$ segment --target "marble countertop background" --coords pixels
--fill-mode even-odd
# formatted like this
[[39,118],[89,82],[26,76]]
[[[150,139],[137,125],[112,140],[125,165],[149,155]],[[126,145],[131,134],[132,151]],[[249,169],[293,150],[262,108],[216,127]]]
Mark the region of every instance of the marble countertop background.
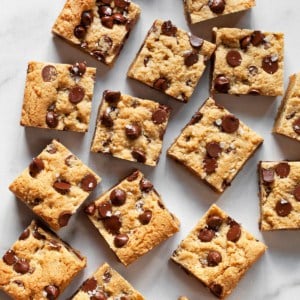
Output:
[[[73,293],[85,278],[91,274],[102,262],[107,261],[133,284],[148,300],[175,300],[180,295],[186,295],[192,300],[215,299],[198,281],[188,276],[177,266],[169,261],[171,254],[178,244],[187,234],[212,203],[216,203],[268,246],[268,251],[244,277],[228,300],[300,300],[300,231],[289,231],[261,233],[258,228],[259,211],[256,169],[259,160],[300,159],[300,143],[270,133],[275,115],[281,98],[222,96],[217,97],[218,101],[265,138],[263,145],[247,164],[224,194],[218,195],[182,167],[166,157],[166,150],[192,115],[208,96],[208,72],[206,72],[189,103],[181,104],[139,83],[126,78],[126,72],[154,18],[170,19],[178,26],[210,40],[212,26],[226,26],[285,32],[285,88],[290,74],[300,71],[300,20],[299,16],[300,4],[299,0],[257,0],[257,7],[248,12],[224,17],[189,27],[184,18],[182,0],[134,0],[142,7],[142,15],[114,67],[110,69],[52,35],[51,28],[64,3],[64,0],[39,0],[17,1],[1,0],[0,37],[1,41],[0,58],[0,93],[1,109],[0,126],[2,134],[0,152],[0,257],[10,247],[34,216],[28,208],[17,200],[8,190],[8,186],[12,181],[46,145],[53,138],[59,139],[104,179],[89,199],[93,199],[112,186],[135,167],[139,167],[154,183],[168,207],[182,221],[181,231],[127,268],[119,263],[104,241],[82,212],[77,213],[71,220],[68,227],[59,232],[60,236],[88,257],[88,266],[73,282],[59,299],[65,299]],[[84,135],[76,133],[22,128],[19,123],[27,64],[31,60],[67,63],[86,60],[88,65],[97,67],[97,74],[90,131]],[[102,92],[106,89],[119,90],[139,97],[153,99],[173,107],[173,114],[165,137],[163,151],[159,165],[155,169],[89,152],[97,110]],[[7,296],[0,292],[0,299],[7,300]]]

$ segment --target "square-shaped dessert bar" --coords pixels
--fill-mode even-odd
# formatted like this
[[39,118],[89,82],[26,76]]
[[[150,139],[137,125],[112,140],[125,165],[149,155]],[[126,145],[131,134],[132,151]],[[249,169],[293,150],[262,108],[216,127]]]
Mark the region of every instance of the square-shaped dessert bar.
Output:
[[161,198],[154,188],[153,185],[140,171],[136,170],[118,184],[103,194],[98,199],[87,206],[85,210],[89,218],[122,263],[126,266],[133,262],[159,244],[176,233],[179,229],[179,222],[175,216],[168,211],[163,203]]
[[295,140],[300,141],[300,73],[290,76],[289,85],[284,98],[279,108],[276,120],[274,125],[273,132],[289,137]]
[[7,293],[11,297],[16,300],[26,300],[30,299],[34,300],[53,299],[57,299],[58,297],[78,273],[86,267],[86,258],[82,256],[79,252],[63,241],[55,234],[47,229],[43,228],[33,220],[29,227],[25,229],[19,238],[0,260],[0,289]]
[[284,37],[283,33],[264,32],[247,29],[229,28],[214,28],[215,40],[217,47],[215,52],[212,85],[212,93],[249,94],[271,96],[283,95],[283,78],[284,56]]
[[184,4],[185,13],[188,21],[193,24],[221,16],[242,11],[247,10],[255,6],[255,0],[183,0]]
[[50,225],[55,231],[67,225],[70,218],[89,195],[95,188],[101,179],[89,168],[85,165],[63,145],[54,139],[38,156],[34,158],[30,164],[10,185],[10,190],[35,213]]
[[104,300],[108,299],[129,300],[143,300],[144,298],[141,294],[132,287],[130,283],[117,272],[106,263],[104,263],[91,277],[84,281],[80,288],[70,300],[82,300],[95,299]]
[[206,63],[209,59],[215,49],[215,45],[176,27],[170,21],[156,20],[149,31],[135,59],[128,70],[128,76],[164,93],[182,102],[188,102],[194,90],[206,67]]
[[216,205],[212,205],[206,213],[200,220],[195,227],[181,243],[172,255],[171,259],[189,273],[198,279],[217,297],[222,299],[229,295],[249,268],[253,265],[266,250],[266,246],[261,242],[256,239],[238,223],[230,217]]
[[151,100],[146,100],[123,94],[119,92],[106,90],[103,94],[102,102],[99,108],[98,117],[96,123],[96,128],[91,147],[91,152],[100,152],[106,154],[110,154],[115,157],[131,161],[136,161],[151,166],[155,166],[158,162],[162,147],[163,138],[167,125],[170,114],[170,108]]
[[61,37],[71,44],[83,50],[100,61],[108,65],[112,65],[118,56],[123,47],[125,42],[138,19],[140,14],[140,7],[129,0],[67,0],[63,8],[52,29],[53,33]]
[[260,162],[258,170],[259,176],[260,204],[261,217],[260,218],[260,230],[266,230],[293,229],[300,229],[300,162],[296,161],[280,161],[276,162],[268,161]]
[[81,62],[73,65],[36,62],[31,61],[28,65],[26,82],[22,112],[20,124],[24,126],[62,130],[81,132],[86,132],[89,125],[96,70],[95,68],[86,67],[86,64]]
[[218,192],[222,192],[230,185],[232,181],[243,166],[263,141],[261,137],[222,106],[218,105],[212,98],[209,98],[192,118],[175,141],[168,150],[168,155],[186,167],[202,179]]

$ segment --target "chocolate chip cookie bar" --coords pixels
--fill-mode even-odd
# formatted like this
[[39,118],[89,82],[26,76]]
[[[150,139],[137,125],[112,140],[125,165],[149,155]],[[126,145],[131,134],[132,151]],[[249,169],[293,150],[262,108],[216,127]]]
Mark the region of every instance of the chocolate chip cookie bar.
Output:
[[105,90],[103,94],[103,98],[99,110],[95,132],[91,147],[91,152],[100,152],[106,154],[110,154],[115,157],[131,161],[139,162],[151,166],[155,166],[158,162],[162,147],[163,138],[167,125],[170,113],[170,108],[153,101],[141,99],[120,93],[121,92]]
[[42,227],[34,221],[26,228],[11,248],[5,253],[0,261],[0,289],[7,293],[11,297],[16,300],[26,300],[30,299],[34,300],[53,299],[57,299],[63,291],[73,279],[86,265],[86,258],[82,256],[79,252],[66,243],[59,239],[57,235]]
[[29,62],[28,66],[22,113],[20,124],[24,126],[81,132],[86,132],[89,125],[96,69],[88,67],[82,62],[73,65],[36,62]]
[[259,258],[266,251],[266,246],[255,238],[238,223],[230,217],[216,205],[213,204],[196,226],[181,243],[178,248],[174,252],[171,258],[172,260],[198,279],[217,297],[222,299],[229,295],[238,283],[240,279],[245,273]]
[[246,29],[230,28],[213,28],[217,48],[215,53],[212,83],[212,93],[249,94],[271,96],[283,95],[284,38],[282,33],[263,32]]
[[260,230],[266,230],[293,229],[300,229],[300,162],[284,161],[275,162],[265,161],[259,163],[259,177],[260,199],[261,218],[260,219]]
[[67,225],[70,218],[76,211],[83,202],[95,188],[101,179],[90,169],[85,165],[63,145],[54,139],[38,156],[34,158],[28,167],[13,182],[9,188],[15,195],[55,230],[57,230]]
[[188,21],[193,24],[221,16],[242,11],[247,10],[255,6],[255,0],[183,0],[184,2],[185,13]]
[[128,72],[128,76],[164,93],[182,102],[188,102],[194,90],[206,67],[206,63],[209,59],[215,49],[215,45],[176,27],[169,21],[156,20],[148,33],[146,38]]
[[284,98],[279,108],[277,117],[274,125],[273,132],[289,137],[295,140],[300,141],[300,85],[300,73],[291,76],[290,78],[289,85]]
[[83,1],[73,0],[67,0],[63,9],[56,21],[52,29],[53,33],[61,37],[73,45],[85,51],[98,60],[108,65],[112,65],[118,56],[123,47],[125,42],[138,19],[140,14],[140,7],[129,0],[87,0]]
[[263,139],[235,116],[223,107],[219,105],[210,97],[194,115],[191,120],[168,150],[168,155],[186,167],[202,179],[218,192],[223,192],[231,183],[234,178],[246,162],[254,153],[257,148],[263,141]]
[[132,287],[130,283],[123,278],[118,272],[113,269],[105,262],[91,277],[84,281],[82,285],[76,293],[70,300],[82,300],[87,299],[104,300],[108,299],[129,300],[143,300],[144,298],[141,294]]
[[152,184],[140,171],[136,170],[130,175],[86,207],[85,211],[92,222],[122,263],[126,266],[134,261],[168,238],[175,234],[179,229],[179,222],[175,216],[168,211],[163,203],[159,194],[157,193]]

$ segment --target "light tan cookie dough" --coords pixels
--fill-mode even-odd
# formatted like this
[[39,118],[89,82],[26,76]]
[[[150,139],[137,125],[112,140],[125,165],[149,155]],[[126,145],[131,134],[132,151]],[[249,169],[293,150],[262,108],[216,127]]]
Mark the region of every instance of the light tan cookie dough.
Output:
[[240,279],[246,272],[266,250],[266,246],[257,240],[248,232],[218,207],[213,204],[196,226],[181,243],[178,248],[174,252],[171,259],[202,282],[217,297],[222,299],[229,295],[238,283]]
[[168,155],[186,167],[210,185],[214,189],[219,192],[223,192],[231,183],[234,178],[258,147],[264,141],[261,137],[223,107],[216,104],[212,98],[209,98],[194,116],[168,150]]
[[94,189],[101,180],[92,170],[85,165],[63,145],[54,139],[38,156],[33,159],[28,168],[23,171],[20,176],[16,178],[10,186],[10,190],[35,213],[42,218],[55,230],[57,230],[67,225],[70,218]]
[[53,232],[41,227],[34,221],[33,221],[29,227],[23,231],[19,238],[7,252],[5,253],[0,261],[0,289],[7,293],[12,299],[19,300],[26,300],[30,299],[34,300],[53,299],[57,299],[60,295],[73,279],[86,265],[86,258],[82,256],[79,252],[66,243],[61,240]]
[[141,82],[151,87],[161,91],[177,100],[187,103],[194,90],[206,67],[206,63],[209,59],[215,49],[215,45],[176,27],[170,21],[156,20],[149,31],[141,48],[128,71],[128,76]]
[[259,176],[260,198],[260,205],[261,211],[260,226],[260,230],[296,229],[300,229],[300,162],[290,161],[271,162],[265,161],[259,164]]
[[56,21],[52,29],[53,32],[67,41],[83,50],[100,61],[108,65],[112,65],[118,56],[123,47],[125,42],[138,19],[140,14],[140,7],[129,0],[105,0],[101,1],[89,0],[67,0],[64,7]]
[[217,47],[215,54],[212,84],[212,93],[245,94],[272,96],[283,95],[283,79],[284,57],[284,35],[281,33],[263,32],[246,29],[230,28],[213,28]]
[[162,202],[161,198],[154,188],[151,182],[145,178],[143,174],[137,170],[111,189],[106,192],[95,201],[86,207],[85,211],[94,225],[123,264],[127,266],[138,258],[143,255],[162,242],[176,233],[179,229],[179,222],[175,216],[168,211]]
[[86,63],[75,63],[74,65],[46,63],[42,62],[29,62],[28,66],[22,113],[20,124],[24,126],[61,130],[81,132],[86,132],[88,129],[90,118],[96,70],[95,68],[86,67]]

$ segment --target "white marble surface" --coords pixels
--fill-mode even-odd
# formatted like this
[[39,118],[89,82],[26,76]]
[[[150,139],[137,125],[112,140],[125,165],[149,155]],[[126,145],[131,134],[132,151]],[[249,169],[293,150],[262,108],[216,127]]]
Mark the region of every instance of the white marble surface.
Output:
[[[85,278],[95,270],[100,263],[107,261],[123,275],[150,300],[173,300],[182,294],[189,296],[191,300],[206,299],[215,299],[202,285],[168,260],[172,252],[212,203],[216,203],[239,221],[256,236],[267,244],[269,249],[259,262],[249,271],[229,298],[233,300],[241,299],[246,300],[298,300],[300,292],[300,236],[298,231],[273,232],[261,234],[258,229],[258,207],[256,167],[258,160],[299,159],[300,144],[283,137],[275,136],[270,133],[277,108],[281,98],[253,97],[234,97],[224,96],[218,97],[219,101],[264,137],[265,143],[239,174],[229,189],[222,195],[217,195],[194,176],[165,156],[166,149],[196,110],[208,96],[208,72],[205,73],[189,104],[181,104],[136,82],[126,79],[126,71],[154,18],[172,19],[179,27],[188,29],[183,13],[182,0],[135,0],[142,8],[142,16],[113,69],[109,69],[61,40],[53,37],[50,29],[65,0],[37,0],[19,1],[1,0],[0,37],[1,41],[0,60],[0,93],[1,109],[0,126],[2,134],[0,151],[0,256],[6,251],[33,217],[32,213],[9,192],[8,185],[44,147],[51,138],[58,138],[84,161],[103,177],[102,183],[92,195],[91,199],[108,189],[134,167],[139,167],[154,183],[170,210],[176,214],[182,222],[181,231],[176,235],[127,268],[118,263],[112,253],[82,212],[77,213],[72,219],[67,228],[60,231],[59,235],[76,248],[80,249],[88,258],[88,265],[59,299],[69,297]],[[79,60],[86,60],[88,64],[98,68],[91,124],[89,133],[85,135],[36,129],[25,129],[19,126],[19,122],[27,64],[29,60],[70,63]],[[166,135],[160,163],[156,168],[145,167],[105,156],[90,153],[89,148],[98,105],[103,89],[116,89],[136,96],[149,98],[173,106],[173,114]],[[226,17],[193,26],[190,31],[210,39],[211,29],[214,25],[281,31],[285,32],[285,87],[287,83],[289,74],[300,71],[300,59],[299,18],[300,2],[296,0],[281,1],[277,0],[257,0],[257,7],[249,12]],[[0,292],[0,300],[9,298]]]

